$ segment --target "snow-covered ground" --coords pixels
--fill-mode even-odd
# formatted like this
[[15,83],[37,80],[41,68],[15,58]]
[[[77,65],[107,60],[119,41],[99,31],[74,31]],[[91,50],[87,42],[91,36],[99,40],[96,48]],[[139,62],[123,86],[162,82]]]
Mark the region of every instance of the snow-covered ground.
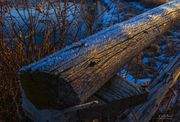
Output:
[[138,9],[142,11],[146,11],[150,9],[149,8],[145,8],[141,3],[137,2],[129,2],[129,4]]
[[[36,27],[37,31],[42,29],[43,25],[49,22],[54,25],[59,23],[56,21],[58,20],[62,21],[65,18],[66,18],[67,21],[66,28],[68,28],[66,39],[68,40],[67,44],[71,43],[75,41],[74,39],[76,36],[77,40],[76,41],[86,37],[90,35],[108,27],[116,23],[118,23],[128,19],[129,14],[135,15],[134,13],[130,11],[128,7],[125,6],[127,5],[121,4],[116,4],[120,2],[116,2],[116,3],[112,0],[105,0],[102,2],[98,2],[97,10],[94,20],[89,20],[94,22],[91,26],[92,26],[92,30],[91,31],[89,26],[87,18],[85,18],[84,14],[84,10],[82,5],[78,4],[71,3],[71,2],[67,3],[66,8],[63,2],[58,5],[48,6],[48,3],[39,3],[35,6],[33,8],[33,6],[28,9],[24,8],[20,6],[15,8],[16,7],[9,8],[7,13],[4,15],[7,19],[6,22],[7,28],[11,28],[9,26],[14,22],[16,27],[23,27],[24,31],[28,30],[28,26],[25,26],[31,23],[30,22],[30,16],[34,17],[38,22]],[[60,11],[66,11],[66,17],[55,15]],[[38,38],[38,40],[42,38],[40,34]],[[54,26],[58,29],[59,26]],[[35,20],[34,23],[32,24],[35,24]],[[56,36],[59,38],[61,37]],[[93,16],[95,15],[90,15]],[[37,41],[40,42],[42,41]]]

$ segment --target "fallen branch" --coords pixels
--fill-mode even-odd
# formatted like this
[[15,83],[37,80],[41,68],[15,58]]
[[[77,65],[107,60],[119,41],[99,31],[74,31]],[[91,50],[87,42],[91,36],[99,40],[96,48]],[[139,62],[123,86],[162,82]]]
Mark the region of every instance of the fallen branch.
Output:
[[[143,104],[134,108],[133,111],[135,112],[137,119],[138,117],[138,122],[147,122],[151,120],[151,119],[158,109],[161,102],[164,98],[165,96],[171,88],[175,85],[178,80],[177,79],[177,73],[178,75],[180,71],[180,67],[178,68],[176,67],[180,66],[180,61],[179,63],[180,58],[180,54],[178,54],[172,62],[166,67],[158,78],[154,80],[150,87],[149,91],[150,91],[147,102],[146,102]],[[135,120],[132,113],[131,112],[125,120],[124,119],[123,121],[128,122],[134,122]],[[122,122],[122,121],[123,120],[119,120],[121,121]]]

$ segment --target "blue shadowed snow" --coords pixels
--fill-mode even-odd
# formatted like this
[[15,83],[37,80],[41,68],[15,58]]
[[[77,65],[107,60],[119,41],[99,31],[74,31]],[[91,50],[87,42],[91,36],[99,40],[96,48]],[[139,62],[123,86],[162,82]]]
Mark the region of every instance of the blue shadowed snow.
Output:
[[113,4],[111,0],[104,0],[104,2],[108,7],[110,9],[117,7],[115,6],[117,5]]
[[133,76],[129,74],[126,75],[126,80],[133,82],[135,82],[135,80]]
[[136,81],[138,85],[139,84],[147,83],[151,82],[151,79],[149,78],[145,78],[143,79],[139,79]]
[[158,68],[160,68],[162,63],[160,62],[156,62],[157,69]]
[[131,5],[138,9],[142,11],[146,11],[149,10],[140,4],[141,3],[136,2],[129,2]]
[[[23,22],[20,16],[24,17],[22,18],[27,18],[28,21],[29,15],[27,9],[24,9],[20,7],[16,8],[14,7],[9,10],[9,13],[6,14],[7,17],[10,13],[12,15],[14,19],[15,19],[19,22],[23,23]],[[57,12],[58,10],[62,10],[66,9],[63,7],[65,6],[64,3],[61,3],[61,8],[58,8],[58,7],[55,9],[51,8],[47,8],[44,6],[42,6],[41,11],[39,17],[40,18],[43,20],[45,19],[46,21],[47,17],[45,15],[47,12],[49,15],[50,19],[55,20],[56,20],[55,10]],[[66,16],[68,21],[70,21],[74,19],[74,15],[80,14],[80,5],[71,3],[70,1],[67,6],[67,14]],[[29,7],[29,10],[32,16],[37,16],[39,14],[39,10],[35,10],[37,9],[35,7],[31,7],[30,9]],[[77,14],[74,14],[75,13]]]
[[149,58],[143,58],[143,62],[146,63],[150,62],[149,61]]
[[108,27],[111,22],[117,22],[123,19],[123,16],[121,11],[120,13],[117,9],[116,3],[115,5],[111,0],[104,0],[104,4],[107,6],[108,10],[109,11],[106,11],[103,17],[103,25],[104,27]]

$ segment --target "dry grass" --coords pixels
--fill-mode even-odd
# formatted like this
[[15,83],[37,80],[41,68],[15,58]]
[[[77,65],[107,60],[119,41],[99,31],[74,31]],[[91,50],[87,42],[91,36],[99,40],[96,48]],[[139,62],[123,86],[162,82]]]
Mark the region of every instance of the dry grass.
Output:
[[[61,0],[54,2],[49,0],[45,0],[37,4],[30,3],[28,2],[24,2],[19,5],[15,2],[6,3],[0,2],[0,12],[1,10],[0,19],[0,57],[0,121],[10,121],[14,122],[18,121],[30,121],[23,112],[21,105],[21,97],[19,84],[18,77],[18,72],[21,67],[28,64],[40,59],[62,48],[66,45],[79,40],[80,38],[88,36],[88,35],[96,32],[97,31],[92,29],[94,21],[96,15],[92,15],[91,17],[87,16],[88,13],[81,13],[83,20],[88,27],[85,31],[86,31],[86,35],[78,35],[81,26],[77,20],[76,12],[79,7],[70,8],[76,5],[72,4],[70,6],[66,0],[65,0],[63,5]],[[73,16],[69,19],[68,9],[70,9]],[[85,2],[81,0],[80,3],[86,4]],[[66,38],[70,36],[72,38]]]

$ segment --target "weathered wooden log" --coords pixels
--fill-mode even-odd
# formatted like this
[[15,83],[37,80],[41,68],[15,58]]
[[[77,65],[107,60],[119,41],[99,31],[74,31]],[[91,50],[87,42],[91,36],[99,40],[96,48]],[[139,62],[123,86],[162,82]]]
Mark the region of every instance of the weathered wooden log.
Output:
[[98,33],[71,45],[56,53],[21,69],[20,76],[23,88],[27,96],[37,108],[60,108],[69,106],[83,102],[86,100],[99,89],[119,71],[122,67],[125,64],[141,51],[148,46],[155,40],[157,36],[162,35],[174,22],[180,18],[180,0],[175,0],[142,14],[135,17],[130,20],[115,25],[109,28]]
[[107,83],[99,90],[93,95],[97,97],[98,97],[103,100],[105,101],[103,102],[111,102],[115,100],[118,100],[134,96],[142,94],[144,94],[145,91],[138,85],[132,82],[118,78],[120,77],[118,76],[114,78]]
[[180,54],[178,54],[170,64],[163,70],[162,71],[160,75],[153,81],[149,89],[150,92],[148,98],[147,102],[146,102],[143,104],[136,107],[132,110],[134,112],[134,116],[132,113],[129,114],[125,120],[118,120],[121,122],[136,122],[134,121],[143,122],[147,122],[151,120],[151,119],[158,109],[161,102],[164,98],[165,96],[168,92],[176,83],[178,81],[177,78],[179,74],[180,70]]
[[138,105],[143,103],[147,100],[148,92],[141,87],[141,86],[129,81],[122,79],[118,76],[117,76],[113,78],[107,83],[90,98],[89,101],[99,101],[97,102],[99,103],[94,106],[89,107],[82,109],[77,110],[73,112],[73,113],[77,115],[78,113],[78,119],[83,120],[92,120],[96,118],[100,118],[102,117],[106,118],[108,115],[112,115],[116,116],[118,114],[122,111]]
[[124,110],[129,109],[136,106],[144,103],[147,99],[146,100],[147,96],[147,92],[146,94],[142,94],[133,96],[118,100],[113,101],[106,104],[101,105],[88,108],[77,111],[76,110],[76,115],[79,114],[79,119],[82,120],[92,120],[96,118],[100,118],[102,117],[106,118],[108,115],[112,115],[116,116],[117,115]]
[[85,120],[94,119],[98,117],[107,117],[107,115],[112,114],[116,115],[116,114],[129,108],[140,104],[145,102],[147,99],[147,92],[138,85],[132,82],[130,82],[126,80],[124,80],[118,76],[117,76],[113,78],[107,83],[99,90],[85,102],[85,103],[60,110],[55,111],[51,109],[41,110],[39,110],[32,105],[32,104],[27,98],[22,89],[23,103],[23,108],[25,112],[28,116],[30,118],[34,121],[41,122],[50,121],[64,121],[71,122],[70,120],[74,121]]

